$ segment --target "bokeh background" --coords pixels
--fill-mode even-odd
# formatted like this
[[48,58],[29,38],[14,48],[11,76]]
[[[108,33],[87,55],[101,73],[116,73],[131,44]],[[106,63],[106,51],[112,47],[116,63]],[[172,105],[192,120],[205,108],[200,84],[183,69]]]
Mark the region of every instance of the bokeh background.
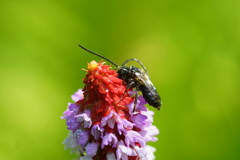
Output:
[[81,68],[86,68],[88,62],[101,59],[81,50],[77,44],[81,44],[89,49],[107,57],[119,65],[129,58],[137,58],[143,62],[151,75],[151,79],[157,88],[163,100],[163,106],[160,112],[152,107],[148,107],[156,113],[154,123],[161,131],[158,142],[150,144],[157,148],[156,160],[213,160],[239,159],[240,155],[239,123],[240,95],[240,0],[207,0],[195,1],[185,0],[151,1],[128,0],[114,1],[110,0],[100,1],[78,0],[1,0],[0,5],[0,140],[0,160],[25,160],[62,159],[69,160],[75,157],[65,149],[62,143],[67,134],[65,123],[60,117],[71,100],[70,96],[79,88],[83,87],[82,79],[86,73]]

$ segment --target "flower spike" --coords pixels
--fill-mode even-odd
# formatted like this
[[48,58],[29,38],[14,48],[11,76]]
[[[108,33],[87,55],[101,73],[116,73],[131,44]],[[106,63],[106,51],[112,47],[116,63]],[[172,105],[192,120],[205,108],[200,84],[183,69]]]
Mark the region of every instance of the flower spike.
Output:
[[72,97],[74,103],[70,103],[67,110],[61,118],[66,120],[67,129],[70,130],[69,135],[64,142],[65,146],[75,152],[80,153],[80,160],[153,160],[155,148],[147,145],[147,141],[155,141],[158,139],[155,136],[159,133],[158,129],[152,125],[153,117],[153,112],[148,110],[145,106],[146,102],[142,96],[138,96],[136,108],[133,113],[134,103],[134,97],[132,97],[134,90],[128,89],[125,95],[126,85],[122,79],[119,79],[116,70],[111,70],[109,66],[100,61],[99,63],[93,61],[88,64],[88,69],[85,77],[83,81],[85,85],[83,89],[78,90]]

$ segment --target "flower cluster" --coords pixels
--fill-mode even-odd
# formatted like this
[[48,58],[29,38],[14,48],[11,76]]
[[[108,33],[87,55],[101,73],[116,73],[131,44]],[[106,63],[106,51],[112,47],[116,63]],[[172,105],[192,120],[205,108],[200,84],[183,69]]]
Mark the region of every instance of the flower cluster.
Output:
[[88,68],[86,76],[84,79],[85,86],[83,90],[78,90],[72,97],[74,103],[70,103],[62,118],[66,120],[67,128],[70,132],[69,135],[64,142],[67,148],[69,148],[74,152],[80,153],[80,160],[150,160],[154,159],[154,154],[155,148],[152,147],[145,144],[149,141],[155,141],[158,139],[154,136],[159,133],[158,129],[152,125],[153,117],[153,112],[148,110],[144,105],[146,102],[142,96],[138,97],[137,103],[134,110],[134,98],[132,97],[134,91],[129,90],[124,94],[126,87],[122,79],[117,78],[116,70],[110,70],[110,67],[102,62],[97,63],[93,61],[88,64]]

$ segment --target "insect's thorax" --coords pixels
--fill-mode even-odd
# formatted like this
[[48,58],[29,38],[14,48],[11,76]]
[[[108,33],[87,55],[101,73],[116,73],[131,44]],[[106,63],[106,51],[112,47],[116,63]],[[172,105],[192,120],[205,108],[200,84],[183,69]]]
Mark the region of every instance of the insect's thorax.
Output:
[[123,80],[128,84],[132,82],[135,82],[132,85],[132,87],[136,87],[139,83],[139,78],[138,78],[142,71],[142,69],[137,68],[133,66],[128,67],[124,66],[121,66],[118,71],[118,74],[119,78]]

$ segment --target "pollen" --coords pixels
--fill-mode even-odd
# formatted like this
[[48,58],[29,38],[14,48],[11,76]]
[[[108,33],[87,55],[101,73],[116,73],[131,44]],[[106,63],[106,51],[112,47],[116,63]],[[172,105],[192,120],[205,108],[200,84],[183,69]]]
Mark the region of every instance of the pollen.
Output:
[[92,62],[88,63],[88,69],[91,70],[97,68],[99,65],[100,64],[95,61],[90,61]]

